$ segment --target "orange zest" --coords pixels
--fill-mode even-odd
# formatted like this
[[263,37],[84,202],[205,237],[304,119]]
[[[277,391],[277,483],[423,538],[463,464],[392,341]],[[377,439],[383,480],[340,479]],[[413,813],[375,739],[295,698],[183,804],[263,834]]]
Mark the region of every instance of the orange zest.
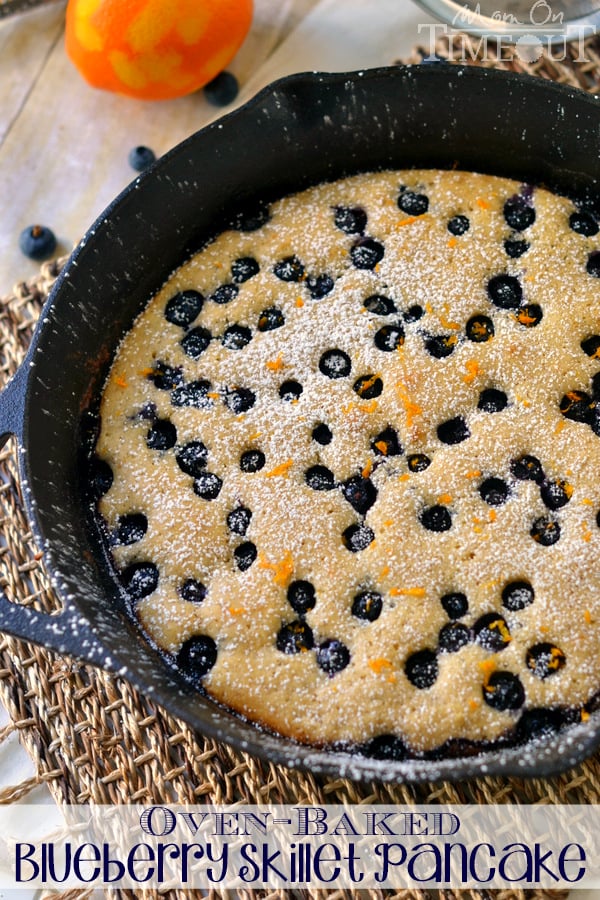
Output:
[[274,360],[267,360],[265,364],[270,371],[277,372],[282,370],[285,366],[282,357],[280,353],[279,356]]
[[293,573],[294,567],[293,558],[290,552],[287,550],[282,560],[278,562],[270,562],[261,554],[259,558],[259,567],[263,569],[273,570],[273,580],[278,586],[287,587]]
[[114,381],[117,386],[122,388],[126,388],[128,387],[128,383],[124,376],[120,375],[116,375],[115,377],[114,375]]
[[467,374],[463,376],[463,381],[468,384],[474,381],[477,376],[480,372],[480,368],[479,363],[475,360],[466,360],[465,367],[467,371]]
[[410,596],[422,598],[426,595],[425,589],[421,587],[414,587],[412,588],[392,588],[389,592],[390,596]]
[[270,471],[265,473],[265,477],[287,477],[289,473],[289,470],[293,464],[293,459],[290,459],[285,462],[275,467]]

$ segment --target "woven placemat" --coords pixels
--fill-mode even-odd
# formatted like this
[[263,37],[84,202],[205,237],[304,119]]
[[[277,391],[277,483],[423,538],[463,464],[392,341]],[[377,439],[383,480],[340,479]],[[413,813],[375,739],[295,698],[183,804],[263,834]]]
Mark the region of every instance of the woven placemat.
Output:
[[[343,779],[326,779],[272,765],[205,738],[137,693],[126,681],[19,640],[4,636],[0,641],[0,694],[12,721],[0,734],[0,742],[15,730],[35,763],[36,776],[0,792],[0,804],[24,797],[35,786],[45,781],[57,802],[110,804],[131,802],[152,803],[182,802],[199,803],[376,803],[600,803],[600,754],[566,773],[548,779],[486,778],[458,784],[393,785],[359,784]],[[11,599],[49,611],[59,606],[22,509],[14,443],[10,441],[0,454],[0,582]],[[14,372],[24,354],[39,312],[63,262],[59,260],[44,265],[35,281],[17,284],[12,295],[0,301],[0,381],[4,382]],[[600,48],[596,39],[587,42],[592,63],[558,63],[547,59],[528,67],[508,51],[496,64],[600,91]],[[401,900],[426,900],[433,895],[426,891],[295,891],[294,897],[383,897]],[[444,897],[490,897],[504,900],[566,896],[566,892],[512,890],[489,892],[439,892]],[[275,898],[287,896],[285,891],[241,891],[236,896]],[[435,50],[440,56],[452,58],[447,40],[441,39]],[[168,891],[173,897],[188,898],[190,891]],[[134,895],[153,897],[158,892],[146,891]],[[416,50],[412,62],[429,52]],[[132,892],[119,892],[120,897],[134,896]]]

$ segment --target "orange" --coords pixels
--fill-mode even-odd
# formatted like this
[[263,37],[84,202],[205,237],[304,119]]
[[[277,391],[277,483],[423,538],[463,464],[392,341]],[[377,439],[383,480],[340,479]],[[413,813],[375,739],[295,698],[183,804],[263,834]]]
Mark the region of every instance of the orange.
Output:
[[252,0],[69,0],[66,15],[66,50],[75,66],[92,86],[142,99],[152,100],[167,99],[188,94],[204,86],[223,70],[234,56],[249,30],[252,17]]

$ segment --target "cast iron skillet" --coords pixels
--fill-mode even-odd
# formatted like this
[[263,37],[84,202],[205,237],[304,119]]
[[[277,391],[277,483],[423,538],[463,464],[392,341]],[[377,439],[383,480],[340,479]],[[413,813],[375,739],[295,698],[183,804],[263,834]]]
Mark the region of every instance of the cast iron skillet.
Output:
[[377,761],[339,751],[323,751],[264,733],[210,702],[177,677],[144,641],[126,614],[126,603],[89,527],[89,511],[81,493],[80,472],[82,415],[99,393],[119,338],[170,272],[241,207],[259,197],[269,199],[347,174],[387,167],[457,167],[551,185],[568,192],[592,190],[599,173],[600,106],[597,98],[527,76],[442,64],[342,74],[302,74],[274,83],[243,107],[186,140],[131,184],[94,224],[69,261],[46,304],[25,361],[0,398],[0,441],[15,433],[19,442],[21,478],[29,517],[65,610],[52,617],[0,598],[0,629],[123,675],[144,693],[204,733],[269,760],[326,774],[397,781],[459,779],[482,774],[540,775],[563,769],[590,754],[600,742],[598,715],[551,740],[452,760]]

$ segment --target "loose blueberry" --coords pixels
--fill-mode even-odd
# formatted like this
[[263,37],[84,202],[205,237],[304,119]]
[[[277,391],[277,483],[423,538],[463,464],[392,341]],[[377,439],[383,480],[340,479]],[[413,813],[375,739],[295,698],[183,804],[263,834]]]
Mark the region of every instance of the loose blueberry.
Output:
[[283,326],[285,323],[285,319],[281,310],[276,307],[269,307],[260,314],[258,321],[258,330],[262,332],[271,331]]
[[164,313],[166,320],[170,323],[183,328],[187,328],[198,316],[202,308],[204,301],[204,296],[197,291],[191,289],[179,292],[175,295],[167,302]]
[[448,531],[452,526],[452,521],[450,512],[444,505],[434,505],[425,509],[420,513],[419,518],[420,523],[426,530],[434,532],[441,532]]
[[295,256],[288,256],[276,263],[273,270],[276,277],[285,282],[299,282],[304,278],[305,268],[301,261]]
[[548,517],[539,517],[534,522],[530,530],[531,537],[539,544],[546,547],[555,544],[560,538],[561,530],[558,522]]
[[403,345],[405,340],[405,334],[403,326],[399,323],[395,323],[384,326],[375,333],[374,340],[375,346],[380,350],[384,352],[393,352]]
[[401,187],[399,196],[397,202],[399,209],[408,215],[413,216],[419,216],[427,213],[429,206],[429,202],[428,197],[424,194],[410,190],[405,187]]
[[213,399],[208,396],[212,386],[211,382],[204,380],[199,380],[185,383],[171,392],[171,402],[174,407],[190,407],[198,409],[207,409],[213,407]]
[[504,205],[503,211],[505,220],[511,229],[521,232],[525,230],[535,222],[536,216],[535,210],[522,195],[515,195],[507,200]]
[[280,385],[279,392],[280,398],[285,401],[291,402],[298,399],[303,392],[303,388],[301,384],[294,380],[287,380]]
[[406,660],[404,671],[407,678],[413,686],[419,689],[429,689],[435,682],[438,675],[438,666],[437,657],[434,651],[428,649],[424,649],[413,654]]
[[541,321],[543,317],[543,309],[537,304],[525,304],[515,313],[515,317],[518,323],[526,327],[536,327]]
[[205,471],[195,478],[194,485],[194,491],[196,495],[205,500],[210,501],[216,498],[219,494],[223,483],[221,478],[215,474]]
[[93,497],[96,501],[106,494],[112,485],[114,478],[112,470],[109,464],[104,460],[94,456],[90,462],[90,484]]
[[128,158],[129,165],[136,171],[141,172],[146,169],[156,161],[156,155],[152,149],[144,145],[140,145],[133,148],[129,151]]
[[231,390],[227,390],[224,399],[224,403],[231,412],[237,415],[247,411],[253,407],[256,401],[256,394],[251,390],[247,388],[239,388]]
[[502,274],[491,277],[487,285],[487,290],[489,298],[494,305],[502,309],[511,310],[515,310],[519,308],[521,304],[523,296],[522,288],[518,279],[514,276]]
[[195,440],[187,443],[177,450],[175,456],[179,468],[185,473],[193,477],[199,477],[206,466],[208,455],[208,451],[205,445],[201,441]]
[[592,399],[590,395],[582,391],[572,390],[563,396],[560,402],[559,408],[561,413],[568,419],[582,423],[589,423],[590,419],[592,403]]
[[308,651],[314,647],[314,639],[312,631],[308,624],[302,620],[296,620],[282,626],[277,635],[276,640],[276,646],[279,651],[286,654],[295,654]]
[[431,465],[431,459],[426,455],[422,453],[416,453],[408,455],[407,459],[407,464],[410,471],[416,473],[423,471]]
[[121,581],[128,595],[134,600],[138,600],[154,592],[158,584],[159,578],[159,574],[157,566],[153,563],[149,562],[139,562],[129,565],[121,574]]
[[508,400],[507,395],[501,390],[493,388],[487,388],[480,392],[478,403],[478,409],[490,413],[500,412],[506,408]]
[[117,530],[115,536],[116,542],[121,545],[130,545],[139,541],[145,536],[148,526],[148,521],[146,516],[141,513],[132,513],[119,518]]
[[573,490],[572,486],[564,480],[552,481],[548,480],[541,485],[540,492],[541,498],[548,509],[555,510],[561,508],[567,504],[572,496]]
[[334,208],[334,222],[337,228],[348,234],[360,234],[364,233],[367,223],[367,215],[365,211],[362,207],[348,207],[340,206]]
[[247,541],[236,547],[234,551],[234,560],[238,569],[243,572],[247,571],[253,564],[257,557],[257,549],[254,543]]
[[457,336],[453,334],[451,335],[431,335],[426,337],[424,341],[425,348],[432,357],[440,359],[448,357],[453,353],[457,343]]
[[477,343],[489,341],[494,335],[495,331],[493,321],[488,317],[484,315],[474,315],[468,321],[466,325],[466,335],[469,340]]
[[408,752],[406,747],[402,740],[395,735],[387,734],[383,734],[373,738],[364,745],[362,752],[367,757],[378,760],[401,761],[407,758]]
[[312,437],[319,445],[325,446],[332,442],[333,435],[329,427],[324,423],[319,423],[314,428],[312,432]]
[[531,647],[527,650],[526,657],[526,663],[533,675],[541,679],[545,679],[550,676],[557,673],[566,663],[565,655],[561,649],[550,643],[546,642],[542,642]]
[[525,701],[525,693],[519,677],[510,672],[502,671],[494,671],[482,688],[483,697],[486,703],[494,709],[501,711],[515,710],[520,708]]
[[346,667],[350,661],[350,653],[347,647],[340,641],[336,639],[328,639],[318,647],[316,657],[317,665],[331,677]]
[[316,465],[305,471],[305,480],[308,486],[314,490],[319,491],[327,491],[335,488],[335,478],[333,472],[324,466],[320,465]]
[[254,473],[259,471],[264,467],[266,460],[265,454],[261,451],[257,449],[253,449],[243,452],[240,458],[240,470],[246,473]]
[[383,382],[379,376],[370,373],[359,377],[354,383],[353,388],[357,395],[362,399],[372,399],[380,396],[383,390]]
[[511,640],[510,632],[506,621],[502,615],[495,612],[482,615],[476,622],[473,627],[474,634],[478,643],[485,649],[492,652],[497,652],[506,648]]
[[196,603],[201,603],[205,598],[207,594],[207,587],[195,578],[187,578],[179,588],[180,595],[185,601]]
[[570,215],[569,222],[570,228],[578,234],[589,237],[596,235],[598,233],[599,227],[593,216],[586,212],[575,212]]
[[227,106],[235,100],[239,92],[239,84],[235,75],[228,71],[222,71],[204,87],[203,91],[206,99],[211,105],[219,107]]
[[438,636],[438,647],[441,652],[453,653],[458,651],[470,642],[471,638],[470,630],[462,624],[457,622],[451,622],[442,627]]
[[215,665],[217,658],[217,645],[213,639],[207,635],[198,635],[184,642],[177,655],[177,664],[181,671],[194,682],[198,683]]
[[519,580],[507,583],[502,591],[502,601],[505,608],[513,612],[521,610],[533,603],[535,596],[534,590],[532,586],[529,582],[522,580]]
[[342,535],[342,540],[345,547],[351,552],[359,552],[365,549],[371,544],[375,537],[374,533],[371,528],[364,524],[354,524],[345,529]]
[[396,311],[395,303],[388,296],[377,294],[373,294],[365,299],[363,305],[366,310],[371,313],[377,315],[386,316]]
[[375,502],[377,498],[377,490],[370,479],[357,475],[343,482],[341,486],[343,496],[348,503],[361,515],[365,515]]
[[524,240],[506,239],[504,243],[504,248],[506,253],[509,258],[519,258],[530,249],[530,243]]
[[203,327],[197,327],[190,330],[183,338],[180,343],[186,355],[195,360],[197,360],[208,347],[210,343],[212,336],[209,330]]
[[352,366],[351,360],[347,353],[339,349],[330,349],[323,353],[319,361],[319,369],[321,373],[332,379],[342,378],[346,377],[350,374]]
[[229,512],[227,518],[227,526],[231,532],[240,536],[245,536],[246,533],[252,518],[252,512],[247,507],[239,506]]
[[580,346],[586,355],[591,358],[600,358],[600,335],[593,335],[581,341]]
[[469,230],[470,226],[469,219],[463,215],[456,215],[449,220],[447,227],[450,233],[455,236],[461,236]]
[[243,349],[249,343],[252,338],[252,334],[251,329],[245,326],[233,325],[227,328],[223,334],[222,339],[222,345],[228,349],[237,350]]
[[454,620],[462,618],[468,612],[468,601],[466,595],[461,592],[451,592],[442,596],[440,603],[450,619]]
[[440,424],[437,428],[437,436],[441,442],[450,445],[459,444],[470,437],[470,431],[467,424],[462,416],[457,416]]
[[371,448],[375,454],[385,456],[394,456],[403,454],[403,449],[399,439],[397,431],[393,427],[388,426],[371,440]]
[[170,449],[175,445],[177,438],[177,433],[176,428],[169,420],[163,419],[157,419],[147,433],[146,438],[147,446],[151,449],[162,451]]
[[372,238],[362,238],[354,244],[350,250],[350,254],[353,265],[358,269],[371,270],[382,260],[385,252],[384,246],[380,243]]
[[315,607],[316,603],[315,587],[309,582],[305,580],[298,580],[290,583],[287,592],[287,600],[294,611],[300,616],[304,615]]
[[258,263],[254,257],[240,257],[232,263],[231,272],[233,283],[238,285],[243,283],[258,274],[260,268]]
[[531,480],[539,484],[544,480],[544,474],[542,466],[538,458],[531,455],[525,455],[512,460],[510,466],[511,474],[518,480],[526,481]]
[[153,365],[151,373],[147,375],[148,380],[152,382],[157,389],[162,390],[171,390],[182,384],[183,380],[183,374],[180,367],[175,368],[168,365],[161,361],[158,361]]
[[600,251],[594,251],[589,254],[587,262],[586,267],[587,272],[592,276],[600,278]]
[[260,201],[258,203],[250,204],[236,214],[231,222],[231,227],[238,231],[247,232],[253,232],[259,229],[270,220],[270,210],[269,205]]
[[20,233],[19,240],[19,246],[23,254],[29,258],[38,261],[45,259],[52,255],[56,248],[57,244],[56,238],[51,229],[46,226],[36,224],[26,228]]
[[218,304],[223,305],[228,303],[235,299],[239,293],[239,289],[236,284],[226,283],[227,284],[220,285],[213,293],[210,297],[210,300]]
[[371,590],[367,590],[359,593],[354,597],[351,610],[353,615],[362,620],[372,622],[378,619],[382,611],[383,605],[383,600],[382,596],[379,592]]
[[306,285],[310,294],[311,298],[317,300],[321,299],[330,293],[334,287],[334,279],[330,276],[326,274],[321,274],[317,276],[309,276],[306,280]]
[[479,492],[482,500],[490,506],[499,506],[505,503],[510,495],[510,489],[507,483],[498,477],[491,477],[483,481],[479,487]]

